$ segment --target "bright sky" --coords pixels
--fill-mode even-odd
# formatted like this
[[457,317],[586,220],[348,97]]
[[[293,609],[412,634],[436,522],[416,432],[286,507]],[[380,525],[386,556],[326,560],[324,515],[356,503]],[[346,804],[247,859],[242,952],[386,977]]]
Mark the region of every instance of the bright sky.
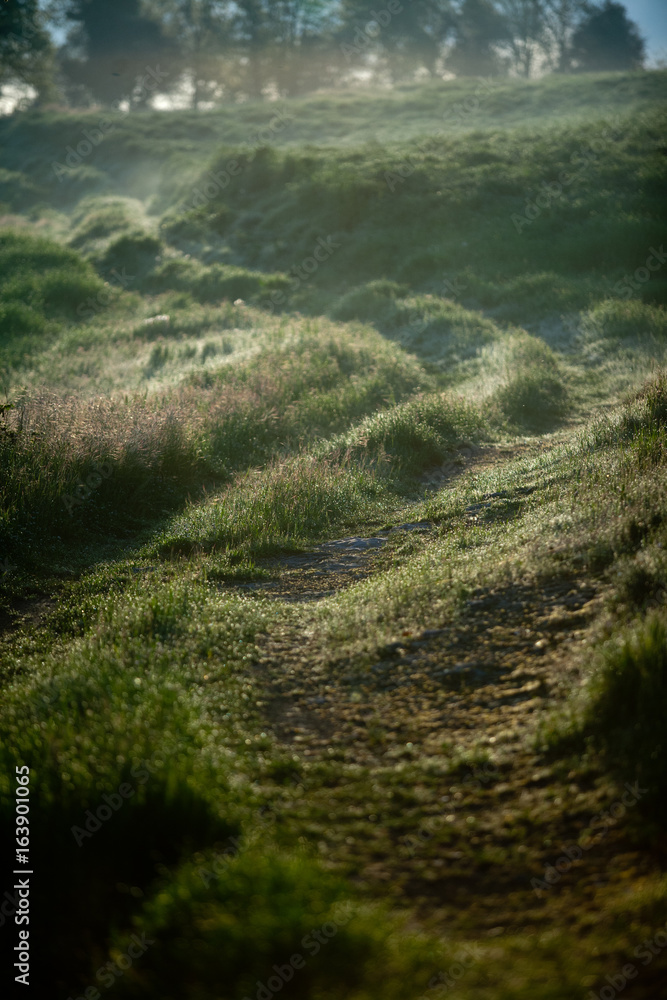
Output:
[[654,66],[661,61],[667,64],[667,0],[623,0],[629,16],[638,26],[647,44],[648,64]]

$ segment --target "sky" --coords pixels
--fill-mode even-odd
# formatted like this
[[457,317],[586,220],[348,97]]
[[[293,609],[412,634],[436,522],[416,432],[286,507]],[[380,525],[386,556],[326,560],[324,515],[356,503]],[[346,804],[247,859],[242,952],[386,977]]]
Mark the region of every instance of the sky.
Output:
[[638,26],[647,44],[647,63],[654,66],[660,61],[667,63],[667,0],[622,0],[629,16]]

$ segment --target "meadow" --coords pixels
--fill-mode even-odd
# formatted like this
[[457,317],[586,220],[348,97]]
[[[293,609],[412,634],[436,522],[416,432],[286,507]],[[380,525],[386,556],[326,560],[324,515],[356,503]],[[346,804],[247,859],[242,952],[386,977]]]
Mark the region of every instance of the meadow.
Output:
[[42,996],[156,997],[162,1000],[422,1000],[581,1000],[618,994],[653,1000],[667,981],[665,830],[667,670],[667,255],[665,248],[667,72],[653,71],[516,81],[468,80],[341,92],[199,112],[27,112],[0,119],[0,810],[3,826],[14,829],[15,767],[30,767],[31,982]]

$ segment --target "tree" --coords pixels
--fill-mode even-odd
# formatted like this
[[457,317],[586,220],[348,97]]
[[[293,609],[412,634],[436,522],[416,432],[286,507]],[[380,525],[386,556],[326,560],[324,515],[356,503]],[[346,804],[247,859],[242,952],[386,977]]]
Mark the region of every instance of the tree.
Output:
[[9,83],[22,84],[35,88],[40,101],[51,95],[53,75],[53,49],[37,0],[1,0],[0,5],[0,87]]
[[588,0],[545,0],[544,9],[544,15],[546,30],[546,49],[545,54],[549,63],[556,72],[568,72],[571,68],[571,41],[575,30],[590,8]]
[[336,5],[329,0],[237,0],[238,15],[235,24],[235,36],[248,66],[248,92],[259,97],[271,84],[282,94],[296,93],[329,82],[329,68],[333,26],[336,21]]
[[[173,61],[174,47],[166,39],[160,26],[149,16],[144,13],[139,0],[72,0],[64,5],[63,20],[70,25],[67,41],[60,53],[61,68],[69,83],[86,88],[96,100],[106,103],[127,99],[133,102],[138,80],[150,69],[167,59]],[[160,72],[168,73],[167,80],[173,84],[177,75],[173,62],[168,71],[162,67]],[[145,90],[135,98],[138,103],[146,102],[150,93]]]
[[397,9],[392,12],[390,3],[384,5],[373,0],[343,0],[341,11],[341,27],[338,34],[340,44],[349,64],[353,62],[368,64],[370,55],[381,58],[395,80],[412,75],[416,69],[424,68],[433,74],[445,42],[456,24],[456,13],[449,0],[414,0],[410,3],[403,0],[395,5]]
[[545,16],[546,0],[497,0],[498,8],[505,21],[508,33],[508,46],[513,67],[520,75],[529,78],[532,72],[536,54],[548,47],[547,30]]
[[268,5],[270,12],[268,28],[271,38],[270,46],[272,70],[279,93],[287,95],[315,89],[319,86],[333,82],[331,75],[331,54],[333,29],[336,23],[336,5],[327,0],[275,0]]
[[506,23],[490,0],[464,0],[457,18],[455,32],[456,41],[447,58],[447,68],[452,70],[458,75],[491,75],[500,69],[496,46],[500,43],[509,41],[509,32]]
[[574,33],[570,49],[570,58],[575,68],[579,71],[629,70],[641,68],[644,62],[645,44],[635,23],[630,20],[623,5],[613,0],[607,0],[602,7],[593,8]]
[[216,95],[222,84],[224,76],[222,56],[231,38],[232,15],[231,4],[225,0],[170,0],[166,2],[155,0],[144,7],[155,19],[160,21],[164,34],[171,39],[174,47],[174,61],[178,63],[179,73],[187,72],[192,85],[192,107],[196,111],[201,101]]

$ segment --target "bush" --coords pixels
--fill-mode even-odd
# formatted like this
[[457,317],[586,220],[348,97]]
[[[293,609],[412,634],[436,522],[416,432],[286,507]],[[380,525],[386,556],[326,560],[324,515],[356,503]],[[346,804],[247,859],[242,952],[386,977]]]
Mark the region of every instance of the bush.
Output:
[[[22,663],[23,674],[4,690],[0,718],[0,825],[11,827],[15,803],[9,793],[16,766],[28,761],[31,769],[30,847],[38,857],[57,857],[35,888],[35,931],[45,943],[34,972],[43,974],[49,987],[59,979],[58,972],[80,971],[114,926],[124,925],[135,906],[135,895],[118,893],[119,882],[147,893],[158,877],[159,865],[175,865],[210,844],[241,832],[238,814],[239,791],[233,789],[225,766],[214,767],[210,748],[213,722],[199,696],[202,665],[215,652],[227,669],[250,651],[256,630],[264,622],[260,611],[236,599],[212,599],[202,588],[174,585],[116,597],[99,596],[94,628],[82,637]],[[225,687],[227,704],[238,712],[240,697],[230,680]],[[74,937],[78,942],[77,950],[62,945]]]
[[255,553],[268,553],[291,548],[309,539],[317,538],[352,523],[383,498],[385,487],[374,475],[360,469],[307,455],[300,455],[282,462],[276,461],[262,471],[261,477],[255,472],[248,472],[217,499],[205,505],[194,506],[174,520],[159,544],[159,550],[165,554],[243,547]]
[[[221,859],[204,855],[199,863],[183,866],[157,896],[148,902],[138,922],[138,930],[154,943],[118,983],[120,997],[184,997],[211,1000],[272,995],[282,989],[294,1000],[343,1000],[372,997],[393,1000],[412,998],[427,978],[426,948],[404,930],[400,940],[392,935],[398,928],[379,913],[363,909],[346,899],[346,885],[305,857],[250,849]],[[126,939],[116,938],[116,951],[124,952]]]
[[167,243],[178,246],[204,242],[211,228],[215,228],[219,224],[216,216],[209,220],[200,209],[182,212],[170,209],[160,222],[160,234]]
[[79,207],[73,218],[76,228],[69,242],[72,247],[81,248],[91,241],[110,238],[116,233],[133,228],[129,205],[125,200],[114,198],[94,198],[85,200]]
[[193,292],[202,271],[202,267],[199,263],[189,259],[180,257],[178,258],[170,258],[161,262],[151,270],[144,280],[143,287],[147,292],[155,294],[167,291],[180,291]]
[[0,168],[0,204],[5,204],[15,211],[23,211],[30,206],[43,199],[45,191],[22,173]]

